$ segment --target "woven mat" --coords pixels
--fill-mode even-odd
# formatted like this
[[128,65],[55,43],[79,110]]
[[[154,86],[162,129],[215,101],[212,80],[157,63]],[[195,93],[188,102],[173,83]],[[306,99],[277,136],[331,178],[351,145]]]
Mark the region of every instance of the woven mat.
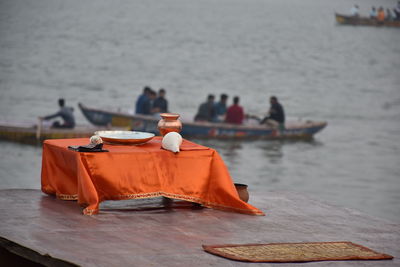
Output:
[[342,242],[323,242],[301,243],[281,243],[259,244],[245,244],[239,245],[235,244],[217,245],[203,245],[203,249],[209,253],[234,260],[250,262],[298,262],[321,261],[346,260],[386,260],[394,258],[389,255],[376,252],[363,246],[349,242],[344,241]]

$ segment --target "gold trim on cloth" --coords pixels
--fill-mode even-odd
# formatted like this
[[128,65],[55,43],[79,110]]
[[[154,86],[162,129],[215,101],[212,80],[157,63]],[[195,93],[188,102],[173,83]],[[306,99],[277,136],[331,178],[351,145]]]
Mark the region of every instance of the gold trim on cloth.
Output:
[[[264,215],[256,209],[252,210],[246,209],[234,208],[227,206],[210,202],[205,201],[199,198],[188,196],[176,194],[167,193],[159,191],[161,192],[142,193],[134,194],[125,194],[109,197],[104,200],[119,200],[138,199],[142,199],[165,196],[165,197],[182,200],[198,203],[204,205],[205,207],[217,209],[225,211],[234,211],[254,215]],[[93,215],[98,213],[98,210],[94,209],[85,208],[83,212],[86,215]],[[64,199],[67,200],[69,199]]]

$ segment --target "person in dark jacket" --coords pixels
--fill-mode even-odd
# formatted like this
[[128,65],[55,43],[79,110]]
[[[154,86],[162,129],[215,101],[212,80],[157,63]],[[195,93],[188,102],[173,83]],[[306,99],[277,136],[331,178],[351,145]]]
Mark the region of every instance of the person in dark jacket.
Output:
[[51,127],[54,128],[74,128],[75,126],[75,119],[73,113],[73,109],[74,108],[65,106],[65,101],[62,97],[58,101],[58,102],[60,109],[59,111],[54,114],[43,117],[39,117],[39,119],[44,120],[49,120],[54,118],[61,117],[63,121],[63,124],[58,121],[54,121]]
[[211,122],[215,118],[216,114],[214,102],[215,97],[213,96],[215,95],[209,94],[207,98],[207,102],[204,103],[200,105],[197,113],[194,119],[196,121],[207,121]]
[[149,95],[152,90],[150,87],[146,86],[143,88],[143,92],[137,99],[135,107],[135,113],[138,114],[143,114],[144,110],[144,104],[149,97]]
[[166,92],[165,89],[162,88],[159,90],[158,97],[155,99],[153,107],[154,111],[154,112],[159,113],[164,113],[168,112],[168,102],[165,97]]
[[142,114],[145,115],[153,115],[155,112],[154,107],[154,103],[157,96],[156,92],[152,90],[151,90],[149,94],[149,97],[146,99],[145,100],[143,104],[143,110]]
[[278,127],[282,130],[284,129],[285,117],[285,115],[283,107],[278,101],[277,97],[273,96],[270,99],[270,108],[268,114],[260,123],[261,124],[267,124],[272,126],[276,128]]
[[397,4],[394,8],[393,11],[395,15],[395,19],[398,21],[400,21],[400,1],[399,0]]

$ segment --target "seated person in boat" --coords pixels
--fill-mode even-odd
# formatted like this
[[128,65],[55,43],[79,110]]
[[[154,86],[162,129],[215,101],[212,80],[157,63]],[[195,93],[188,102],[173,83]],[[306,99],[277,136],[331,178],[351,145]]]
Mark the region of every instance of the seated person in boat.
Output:
[[359,17],[359,7],[356,3],[351,9],[350,11],[352,16],[357,17]]
[[270,100],[270,108],[267,116],[262,120],[261,120],[260,124],[266,124],[271,126],[274,128],[279,128],[281,131],[284,130],[285,116],[284,110],[283,107],[278,101],[277,97],[271,95]]
[[377,18],[377,20],[380,22],[384,22],[385,18],[385,12],[382,6],[378,9]]
[[371,19],[376,19],[377,17],[377,11],[375,7],[373,5],[370,12],[370,14],[369,14]]
[[395,20],[400,20],[400,1],[398,1],[398,2],[394,9],[393,9],[395,16]]
[[152,89],[150,87],[146,86],[143,89],[143,93],[139,96],[136,102],[135,109],[135,113],[138,114],[143,114],[144,109],[144,105],[145,101],[149,98],[150,91],[152,91]]
[[387,7],[386,14],[386,20],[389,21],[393,21],[393,16],[390,9],[388,8]]
[[57,113],[43,117],[39,117],[39,119],[44,120],[49,120],[57,117],[61,117],[63,119],[63,123],[62,124],[58,121],[54,121],[51,127],[54,128],[74,128],[75,126],[75,121],[73,113],[73,109],[74,108],[65,106],[65,101],[62,97],[58,101],[58,102],[60,109]]
[[153,107],[154,110],[152,111],[159,113],[164,113],[168,112],[168,102],[165,97],[166,93],[165,89],[161,88],[158,93],[158,97],[155,99]]
[[225,121],[226,123],[239,124],[243,124],[244,114],[243,108],[239,105],[239,97],[237,96],[235,96],[233,100],[233,105],[230,106],[227,111]]
[[194,119],[194,121],[207,121],[212,122],[216,115],[215,116],[216,112],[215,110],[214,99],[215,99],[214,95],[210,94],[209,96],[208,94],[207,100],[206,102],[201,104],[199,107],[198,111]]
[[224,94],[221,94],[220,97],[220,101],[215,104],[216,117],[214,119],[215,122],[220,122],[224,121],[224,118],[227,111],[227,103],[228,95]]
[[154,103],[156,99],[157,95],[155,91],[154,90],[150,90],[149,95],[149,97],[145,99],[144,103],[143,104],[143,109],[142,114],[145,115],[152,115],[159,112],[154,108]]

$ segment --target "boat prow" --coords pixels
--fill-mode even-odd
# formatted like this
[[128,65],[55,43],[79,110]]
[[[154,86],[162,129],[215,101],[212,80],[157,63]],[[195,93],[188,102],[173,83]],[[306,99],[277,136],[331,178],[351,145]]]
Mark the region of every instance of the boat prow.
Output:
[[29,144],[40,144],[43,140],[50,139],[78,138],[79,138],[92,136],[96,130],[104,129],[107,127],[96,127],[88,125],[88,126],[79,125],[72,129],[62,129],[46,127],[41,127],[38,130],[38,125],[33,123],[18,123],[0,122],[0,139],[5,140]]

